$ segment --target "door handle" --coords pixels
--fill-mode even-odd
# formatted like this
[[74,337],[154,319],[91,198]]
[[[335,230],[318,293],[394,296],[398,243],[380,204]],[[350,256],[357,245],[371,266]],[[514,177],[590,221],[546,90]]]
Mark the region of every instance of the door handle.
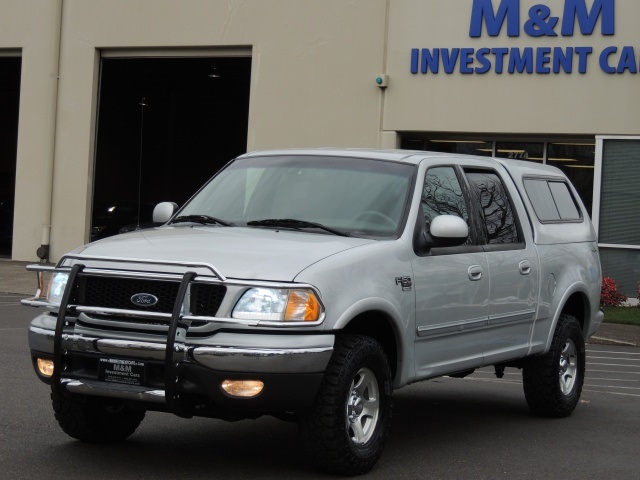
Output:
[[471,281],[477,281],[481,280],[482,276],[482,267],[479,265],[473,265],[468,268],[468,276]]
[[528,275],[531,271],[531,264],[528,260],[524,260],[519,263],[519,270],[521,275]]

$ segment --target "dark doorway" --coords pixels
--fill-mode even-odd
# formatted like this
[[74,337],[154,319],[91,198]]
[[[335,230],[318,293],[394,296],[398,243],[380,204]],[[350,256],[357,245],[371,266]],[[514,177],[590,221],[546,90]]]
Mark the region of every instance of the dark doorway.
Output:
[[154,205],[162,201],[173,201],[181,205],[214,174],[230,160],[246,151],[248,122],[251,59],[246,57],[220,58],[139,58],[102,60],[92,219],[91,241],[136,228],[140,211],[140,226],[149,226]]
[[15,188],[19,109],[21,70],[21,57],[0,58],[0,257],[10,257],[12,246]]

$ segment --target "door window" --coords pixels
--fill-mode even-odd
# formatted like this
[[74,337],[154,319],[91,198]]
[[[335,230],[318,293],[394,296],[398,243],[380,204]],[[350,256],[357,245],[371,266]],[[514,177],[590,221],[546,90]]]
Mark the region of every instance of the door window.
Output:
[[500,178],[495,172],[488,170],[464,170],[470,185],[473,199],[479,207],[484,223],[486,238],[484,244],[511,244],[521,242],[513,209],[506,190]]
[[430,223],[437,215],[452,215],[460,217],[469,225],[469,217],[467,204],[460,184],[453,167],[446,167],[435,167],[428,170],[426,177],[421,200],[427,232],[429,232]]

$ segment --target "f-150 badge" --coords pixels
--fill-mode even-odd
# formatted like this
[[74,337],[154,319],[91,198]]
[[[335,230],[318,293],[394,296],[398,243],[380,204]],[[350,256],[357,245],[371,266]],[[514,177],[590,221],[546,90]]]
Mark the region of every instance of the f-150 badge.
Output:
[[403,276],[405,277],[396,277],[395,280],[396,285],[401,285],[403,291],[411,291],[412,289],[412,281],[411,277],[407,276]]

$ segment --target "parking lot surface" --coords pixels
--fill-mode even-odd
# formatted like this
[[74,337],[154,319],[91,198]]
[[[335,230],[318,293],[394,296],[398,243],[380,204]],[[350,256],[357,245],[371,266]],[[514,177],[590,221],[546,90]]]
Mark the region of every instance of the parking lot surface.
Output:
[[[483,369],[464,379],[441,378],[409,386],[396,392],[392,430],[387,447],[378,465],[363,478],[372,479],[588,479],[638,479],[640,467],[640,348],[590,344],[587,348],[587,374],[581,402],[570,417],[563,419],[545,419],[531,415],[524,399],[519,370],[507,369],[503,379],[496,379],[492,369]],[[90,445],[75,441],[64,434],[55,421],[48,397],[48,387],[37,380],[30,364],[27,342],[28,321],[39,311],[18,305],[21,296],[0,294],[0,379],[0,477],[10,479],[134,479],[145,478],[312,479],[331,478],[312,469],[300,449],[295,425],[266,417],[257,420],[232,423],[208,419],[184,419],[150,411],[137,432],[126,442],[109,445]]]

